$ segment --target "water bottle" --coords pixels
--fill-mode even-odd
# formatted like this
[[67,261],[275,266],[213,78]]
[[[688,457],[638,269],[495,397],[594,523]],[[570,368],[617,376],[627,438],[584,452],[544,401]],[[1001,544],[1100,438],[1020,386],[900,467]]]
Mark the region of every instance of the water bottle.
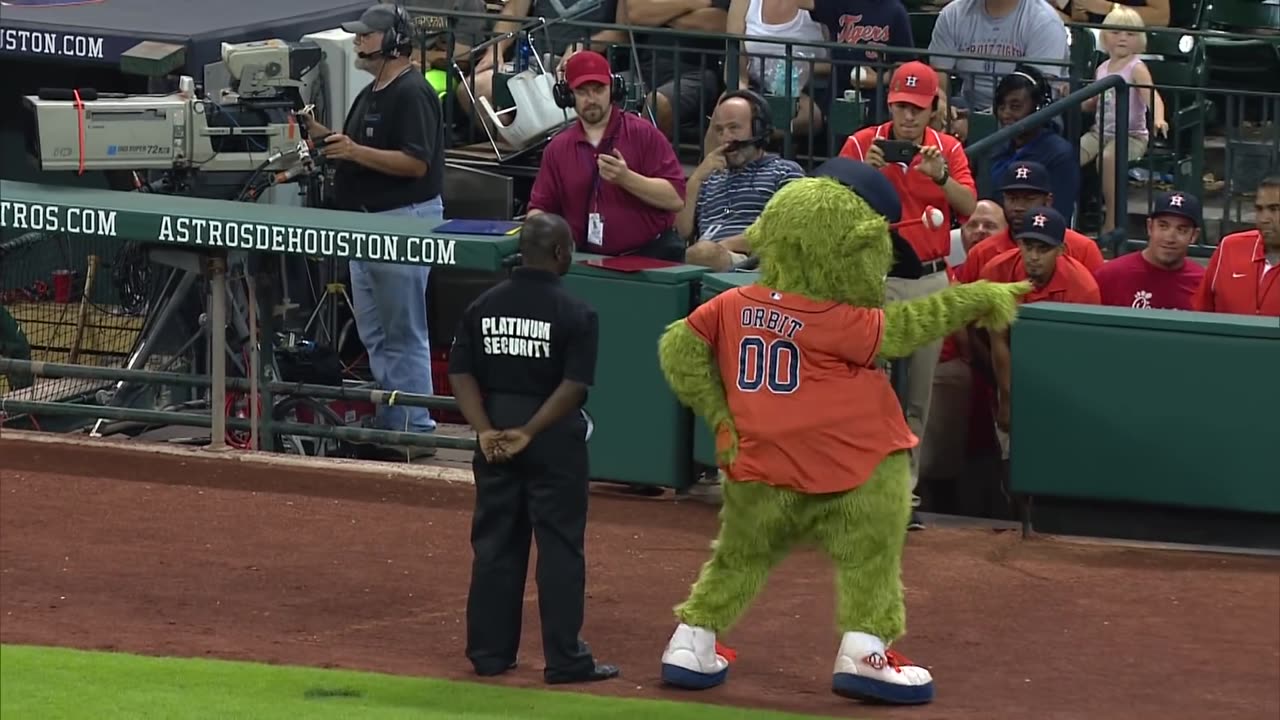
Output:
[[515,72],[519,73],[529,69],[533,52],[528,33],[523,31],[517,35],[515,63]]

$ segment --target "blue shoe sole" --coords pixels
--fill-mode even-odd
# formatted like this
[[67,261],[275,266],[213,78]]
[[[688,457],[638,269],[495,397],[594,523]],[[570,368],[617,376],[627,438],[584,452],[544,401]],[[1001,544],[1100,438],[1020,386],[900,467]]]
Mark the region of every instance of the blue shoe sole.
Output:
[[836,695],[866,702],[901,705],[914,705],[930,703],[934,698],[934,689],[932,681],[926,685],[910,686],[893,684],[856,675],[844,673],[833,674],[832,690]]
[[678,666],[664,663],[662,667],[661,678],[664,683],[679,688],[693,690],[703,690],[712,688],[721,684],[726,680],[729,668],[727,667],[719,672],[712,674],[700,673]]

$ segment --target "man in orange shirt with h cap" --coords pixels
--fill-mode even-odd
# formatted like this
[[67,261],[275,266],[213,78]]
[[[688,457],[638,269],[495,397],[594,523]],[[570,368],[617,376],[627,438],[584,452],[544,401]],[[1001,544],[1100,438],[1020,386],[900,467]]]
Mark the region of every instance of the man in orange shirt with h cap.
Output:
[[[1065,254],[1066,221],[1057,211],[1049,207],[1040,206],[1029,209],[1026,218],[1017,234],[1018,247],[995,257],[983,267],[979,279],[1002,283],[1032,280],[1033,290],[1019,299],[1022,304],[1045,301],[1101,305],[1100,291],[1092,274],[1084,265]],[[1010,412],[1011,356],[1008,331],[991,333],[991,354],[997,389],[997,424],[1003,457],[1008,458],[1008,437]]]
[[[862,129],[848,139],[838,155],[865,163],[881,171],[898,193],[903,218],[919,218],[929,206],[940,210],[944,220],[937,228],[925,223],[899,229],[899,234],[911,245],[924,269],[919,278],[889,278],[886,287],[887,300],[908,300],[936,293],[949,285],[946,258],[950,251],[950,230],[953,217],[971,215],[976,205],[976,187],[965,152],[959,139],[928,126],[939,103],[937,73],[926,64],[914,60],[897,67],[890,80],[887,97],[891,119],[888,123]],[[903,361],[907,369],[904,406],[908,424],[915,434],[923,435],[929,411],[933,380],[942,344],[941,340],[923,347]],[[913,492],[919,478],[919,453],[913,450],[911,458]]]

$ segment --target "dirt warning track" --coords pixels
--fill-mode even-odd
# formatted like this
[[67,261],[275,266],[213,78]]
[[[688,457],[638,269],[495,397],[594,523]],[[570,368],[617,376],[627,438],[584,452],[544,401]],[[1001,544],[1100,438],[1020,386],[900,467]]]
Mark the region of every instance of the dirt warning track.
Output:
[[[699,504],[618,496],[602,490],[593,495],[588,547],[588,615],[584,634],[600,659],[620,664],[624,678],[574,690],[769,708],[845,717],[977,718],[1273,719],[1280,716],[1280,560],[1075,544],[980,530],[934,529],[910,535],[905,559],[909,635],[896,647],[936,675],[937,701],[921,708],[879,708],[852,704],[828,692],[838,638],[833,625],[834,580],[829,564],[815,552],[797,552],[777,570],[743,622],[723,639],[740,653],[726,686],[699,695],[659,686],[659,657],[674,624],[670,608],[685,597],[716,528],[715,509]],[[465,597],[469,575],[470,486],[359,471],[269,466],[200,454],[152,454],[110,444],[82,447],[16,440],[0,438],[0,641],[180,656],[206,656],[472,680],[463,654]],[[496,683],[541,688],[536,596],[530,579],[520,668]]]

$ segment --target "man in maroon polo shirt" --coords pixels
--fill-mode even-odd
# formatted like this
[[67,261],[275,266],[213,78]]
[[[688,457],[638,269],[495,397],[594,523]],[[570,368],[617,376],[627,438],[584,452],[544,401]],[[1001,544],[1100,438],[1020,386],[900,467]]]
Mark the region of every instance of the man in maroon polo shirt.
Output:
[[597,52],[585,51],[573,55],[565,64],[565,80],[574,94],[574,106],[579,122],[565,129],[548,144],[531,194],[529,216],[544,212],[561,215],[569,223],[578,250],[605,255],[641,255],[683,262],[685,244],[674,228],[676,214],[684,205],[686,177],[670,143],[656,127],[640,117],[613,106],[611,71],[607,60]]

